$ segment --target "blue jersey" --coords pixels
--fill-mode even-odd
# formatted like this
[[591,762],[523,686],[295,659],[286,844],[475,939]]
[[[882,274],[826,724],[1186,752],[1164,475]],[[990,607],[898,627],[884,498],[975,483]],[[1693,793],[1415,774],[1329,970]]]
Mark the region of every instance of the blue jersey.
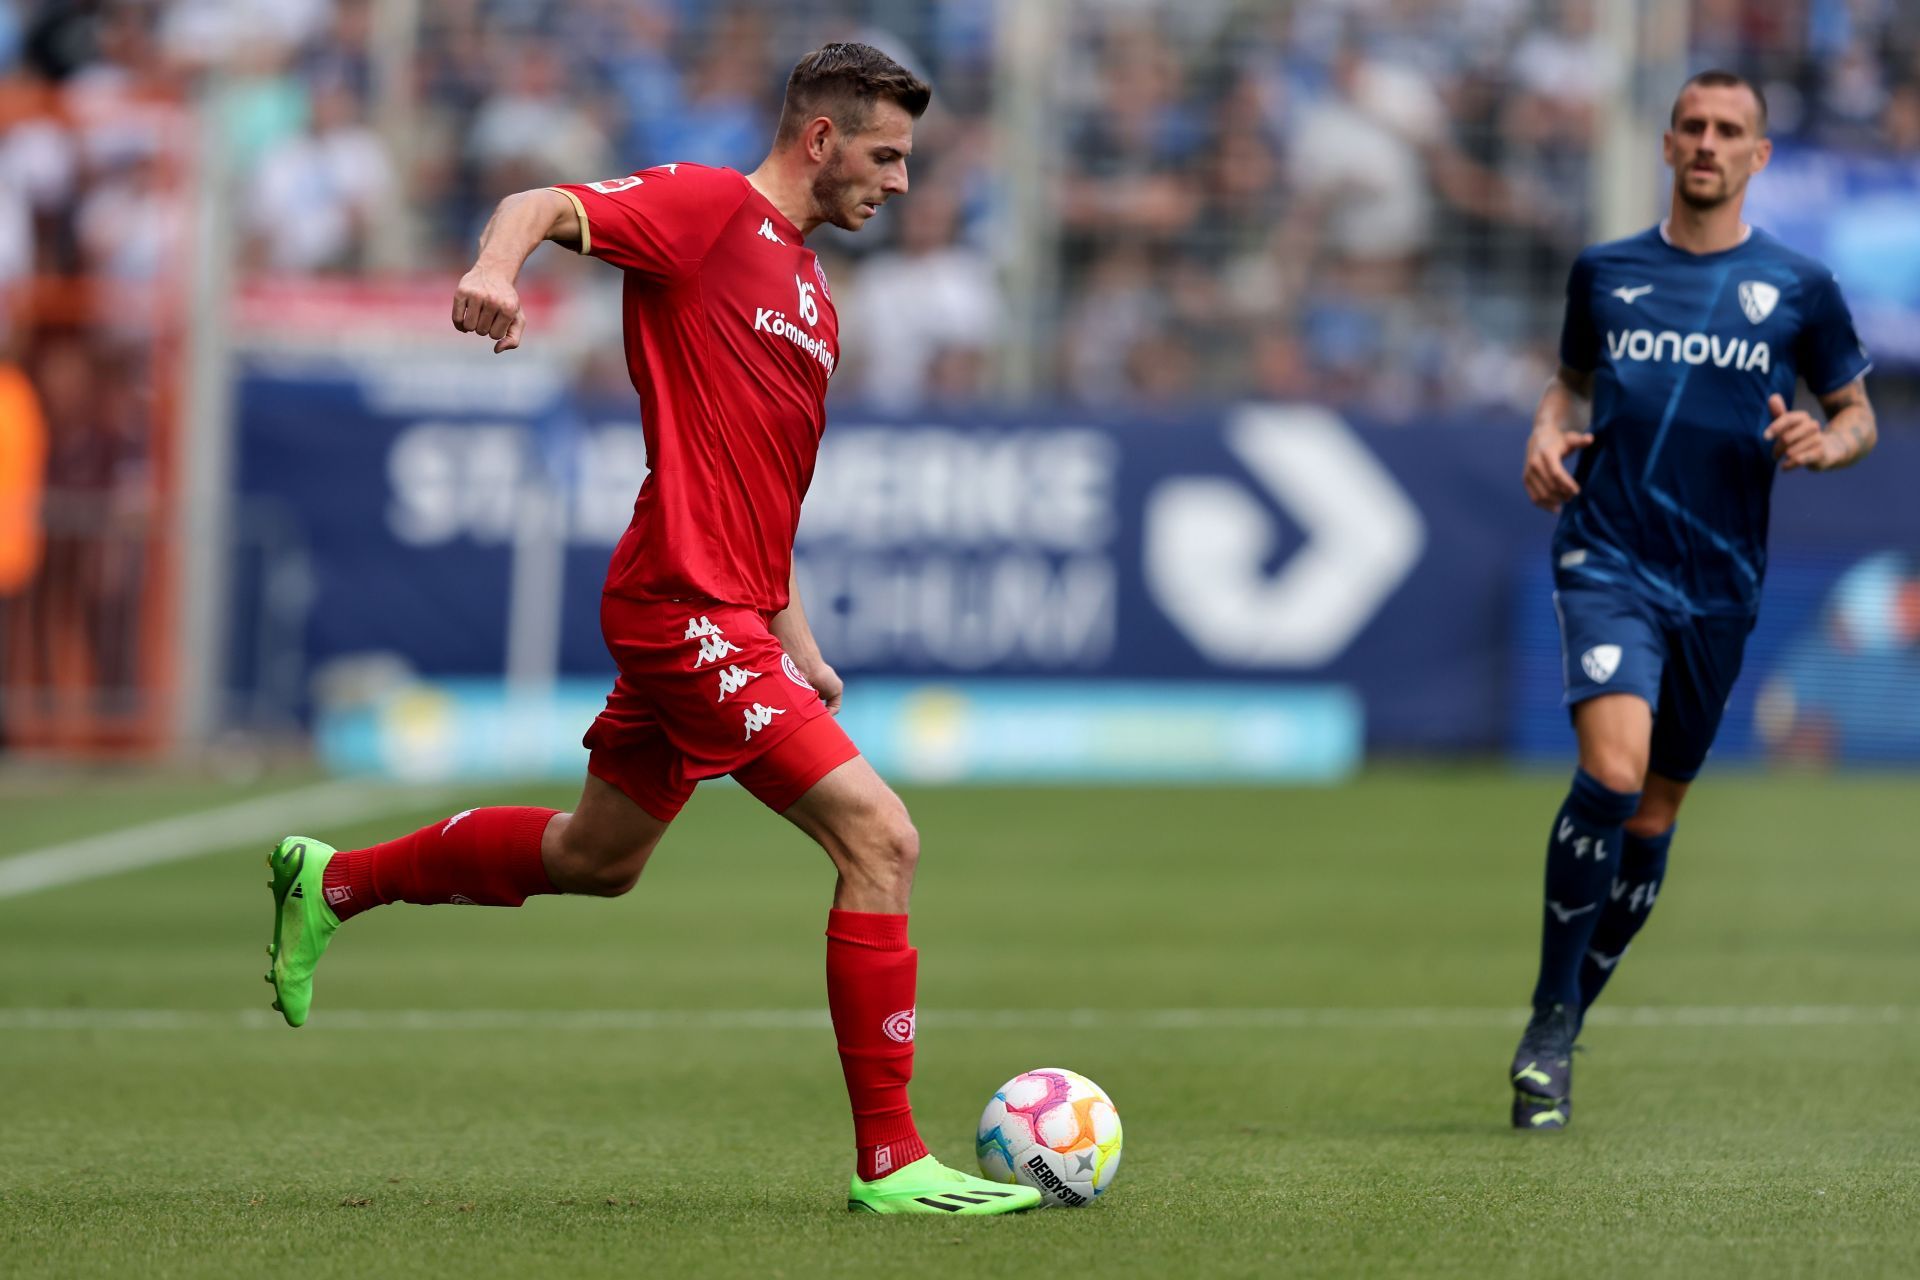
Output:
[[1777,392],[1791,405],[1798,376],[1822,397],[1865,373],[1870,363],[1836,283],[1827,268],[1755,228],[1741,244],[1721,252],[1697,254],[1676,248],[1658,228],[1586,249],[1571,268],[1561,350],[1563,365],[1593,374],[1592,445],[1582,452],[1575,475],[1582,492],[1564,507],[1552,542],[1556,580],[1563,587],[1610,585],[1630,590],[1664,612],[1682,616],[1754,616],[1764,575],[1770,495],[1776,465],[1764,433],[1771,420],[1767,399]]

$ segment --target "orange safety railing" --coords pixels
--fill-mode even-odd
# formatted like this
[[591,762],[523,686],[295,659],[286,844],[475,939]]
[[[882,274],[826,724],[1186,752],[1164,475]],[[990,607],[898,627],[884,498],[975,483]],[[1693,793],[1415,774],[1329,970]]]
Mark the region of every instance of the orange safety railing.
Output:
[[[16,91],[0,95],[0,132],[22,124],[59,131],[85,159],[108,134],[133,147],[138,176],[80,165],[68,207],[36,210],[41,272],[10,300],[11,332],[0,346],[0,365],[12,367],[15,396],[0,408],[0,433],[21,444],[8,457],[39,461],[40,475],[15,477],[16,514],[37,523],[37,532],[20,535],[26,557],[0,589],[0,751],[108,757],[157,753],[168,744],[173,713],[179,556],[176,532],[184,350],[190,321],[191,201],[211,196],[196,189],[192,118],[178,102],[157,94],[123,93],[110,100]],[[148,214],[170,208],[163,239],[148,239],[148,255],[115,256],[120,237],[157,236]],[[78,253],[56,253],[45,241],[80,226],[83,208],[89,244]],[[134,183],[144,200],[115,202],[89,183]]]

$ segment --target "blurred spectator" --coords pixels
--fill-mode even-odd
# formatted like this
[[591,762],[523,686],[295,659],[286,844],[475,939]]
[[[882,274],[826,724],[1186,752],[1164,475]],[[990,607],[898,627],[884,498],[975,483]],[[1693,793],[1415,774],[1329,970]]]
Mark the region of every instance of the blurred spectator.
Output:
[[21,15],[13,3],[0,4],[0,74],[11,72],[19,60],[23,36]]
[[536,186],[559,181],[579,181],[586,174],[613,176],[614,166],[603,131],[584,107],[557,51],[545,41],[502,42],[495,43],[491,59],[503,87],[484,100],[476,111],[467,142],[467,153],[485,175],[527,175],[488,181],[483,175],[483,184],[503,195],[519,186]]
[[1138,246],[1116,245],[1097,258],[1068,313],[1064,334],[1065,382],[1073,396],[1091,403],[1124,403],[1133,389],[1132,380],[1139,358],[1165,330],[1167,317],[1165,295],[1155,288],[1151,261],[1146,251]]
[[1410,68],[1370,62],[1349,46],[1337,56],[1333,70],[1334,93],[1301,112],[1288,153],[1288,174],[1296,202],[1288,214],[1297,229],[1289,248],[1307,259],[1327,253],[1344,287],[1372,295],[1406,295],[1413,270],[1432,242],[1434,202],[1421,153],[1436,141],[1445,121],[1439,100],[1426,80]]
[[654,118],[638,122],[653,153],[629,167],[676,160],[750,170],[766,153],[775,116],[761,106],[770,79],[763,52],[766,41],[756,26],[741,16],[715,34],[687,79],[684,99]]
[[1115,238],[1169,239],[1193,221],[1198,210],[1184,175],[1203,135],[1192,105],[1182,99],[1181,69],[1175,53],[1146,26],[1120,26],[1111,31],[1102,46],[1096,72],[1097,95],[1070,124],[1067,153],[1072,165],[1061,194],[1061,218],[1070,254],[1078,257]]
[[362,265],[377,219],[394,194],[390,168],[380,139],[360,121],[360,105],[345,86],[330,81],[314,89],[310,124],[299,140],[270,154],[250,187],[249,217],[253,260],[276,271],[315,272],[346,270]]
[[167,0],[151,6],[162,14],[160,39],[169,56],[181,65],[193,67],[223,65],[251,61],[263,51],[295,50],[319,34],[332,18],[333,0]]
[[1909,156],[1920,155],[1920,81],[1906,81],[1896,87],[1890,96],[1881,121],[1881,140],[1886,150],[1897,156]]
[[[1598,35],[1599,0],[1193,0],[1056,0],[1060,47],[1043,60],[1051,126],[1032,138],[997,139],[999,8],[959,0],[434,0],[420,5],[411,49],[376,39],[376,0],[15,0],[0,4],[0,273],[21,274],[20,204],[27,208],[33,271],[152,278],[181,222],[183,144],[147,106],[213,88],[232,171],[241,174],[251,262],[276,272],[376,270],[365,249],[371,209],[403,210],[410,262],[421,272],[453,270],[501,194],[558,180],[608,177],[672,159],[748,167],[761,158],[793,57],[827,38],[882,39],[933,77],[936,104],[919,129],[920,160],[940,164],[942,192],[919,189],[859,237],[821,233],[822,252],[878,262],[846,277],[849,307],[888,295],[888,278],[929,281],[969,317],[1000,291],[978,246],[1011,245],[1005,196],[1024,165],[1042,168],[1058,221],[1035,247],[1059,252],[1038,307],[1053,390],[1100,401],[1182,393],[1214,397],[1301,386],[1378,410],[1501,403],[1556,329],[1568,261],[1591,236],[1596,115],[1627,71]],[[1898,156],[1920,153],[1920,7],[1887,0],[1690,0],[1691,66],[1732,65],[1766,85],[1778,142]],[[849,385],[889,403],[975,393],[999,361],[972,338],[940,345],[918,318],[887,334],[895,374],[854,358]],[[1890,401],[1920,393],[1916,370],[1889,358],[1875,377]],[[925,225],[950,220],[957,201],[960,227],[933,249]],[[363,119],[378,93],[381,127],[407,130],[378,140]],[[532,269],[550,279],[576,275],[543,255]],[[943,206],[918,225],[917,203]]]
[[25,297],[27,282],[34,269],[34,245],[31,208],[23,191],[4,179],[4,165],[0,165],[0,360],[4,360],[24,320]]
[[956,191],[937,183],[923,182],[913,186],[910,198],[889,209],[897,215],[898,246],[870,255],[859,268],[850,286],[846,344],[862,352],[855,389],[862,401],[887,410],[909,409],[929,400],[952,401],[980,400],[987,390],[983,377],[1002,307],[992,263],[984,254],[958,240],[960,207]]
[[665,143],[675,116],[682,106],[681,76],[672,56],[673,17],[665,5],[640,0],[621,6],[624,21],[616,39],[594,51],[594,64],[617,96],[626,124],[621,140],[622,161],[636,169],[669,158]]
[[1599,40],[1595,27],[1595,13],[1591,0],[1563,0],[1552,23],[1530,29],[1518,42],[1509,61],[1511,84],[1532,98],[1528,107],[1551,115],[1553,131],[1577,138],[1590,138],[1593,130],[1593,112],[1618,81],[1624,70]]
[[151,494],[146,421],[137,400],[150,374],[138,352],[93,346],[71,336],[55,336],[42,344],[35,371],[51,433],[45,471],[47,532],[43,568],[28,605],[35,618],[26,685],[74,698],[90,688],[123,693],[135,684],[140,604],[145,588]]
[[109,314],[111,323],[123,334],[139,331],[148,308],[161,302],[135,286],[151,286],[178,266],[187,231],[187,211],[181,191],[161,156],[143,147],[107,158],[95,173],[77,208],[75,219],[82,270],[123,288]]

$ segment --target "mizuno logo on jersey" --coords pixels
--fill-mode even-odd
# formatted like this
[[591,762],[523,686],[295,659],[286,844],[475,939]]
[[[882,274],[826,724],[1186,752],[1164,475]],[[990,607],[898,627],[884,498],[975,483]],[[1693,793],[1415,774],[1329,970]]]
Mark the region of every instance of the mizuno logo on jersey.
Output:
[[786,713],[785,709],[769,707],[756,702],[743,714],[746,731],[745,738],[750,740],[754,733],[767,727],[775,716]]
[[781,245],[786,244],[777,234],[772,226],[770,219],[764,219],[757,233],[760,237]]
[[1618,297],[1624,302],[1630,305],[1640,297],[1654,290],[1654,285],[1649,284],[1638,286],[1623,286],[1612,291],[1612,296]]
[[1684,334],[1669,330],[1654,332],[1642,328],[1618,332],[1610,330],[1605,334],[1609,353],[1613,360],[1647,361],[1701,365],[1710,363],[1718,367],[1766,373],[1771,369],[1770,345],[1765,340],[1729,339],[1700,332]]
[[716,701],[721,701],[742,688],[753,679],[759,677],[762,673],[745,669],[737,665],[733,665],[718,672],[720,693]]
[[794,323],[785,313],[773,308],[756,308],[753,326],[755,331],[778,335],[792,342],[821,364],[828,376],[832,375],[835,365],[835,356],[828,342],[811,334],[804,328]]

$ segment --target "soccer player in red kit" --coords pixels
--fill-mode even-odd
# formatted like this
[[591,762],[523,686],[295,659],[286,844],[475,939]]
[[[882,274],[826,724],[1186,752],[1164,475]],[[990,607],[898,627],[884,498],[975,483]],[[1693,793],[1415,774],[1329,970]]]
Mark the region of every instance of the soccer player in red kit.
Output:
[[824,396],[839,355],[837,316],[825,275],[803,238],[825,222],[856,231],[891,197],[905,194],[914,123],[929,103],[929,86],[877,50],[862,44],[828,44],[794,67],[772,151],[753,173],[671,163],[620,178],[518,193],[500,202],[452,302],[454,327],[493,340],[496,354],[519,346],[525,326],[514,285],[524,261],[543,240],[557,241],[622,269],[626,361],[640,400],[650,469],[602,590],[602,630],[620,674],[584,740],[591,753],[582,797],[572,813],[521,807],[475,808],[388,843],[342,852],[309,837],[287,837],[270,856],[277,912],[270,981],[287,1022],[301,1026],[311,1006],[313,969],[335,928],[361,911],[394,901],[516,906],[537,893],[621,895],[633,888],[659,840],[701,779],[727,774],[822,845],[839,872],[826,932],[828,1002],[854,1116],[856,1158],[849,1207],[884,1213],[993,1214],[1033,1207],[1039,1193],[962,1175],[929,1157],[909,1111],[918,953],[907,944],[907,911],[919,840],[904,807],[834,720],[843,684],[815,643],[792,578],[792,543],[824,426]]

